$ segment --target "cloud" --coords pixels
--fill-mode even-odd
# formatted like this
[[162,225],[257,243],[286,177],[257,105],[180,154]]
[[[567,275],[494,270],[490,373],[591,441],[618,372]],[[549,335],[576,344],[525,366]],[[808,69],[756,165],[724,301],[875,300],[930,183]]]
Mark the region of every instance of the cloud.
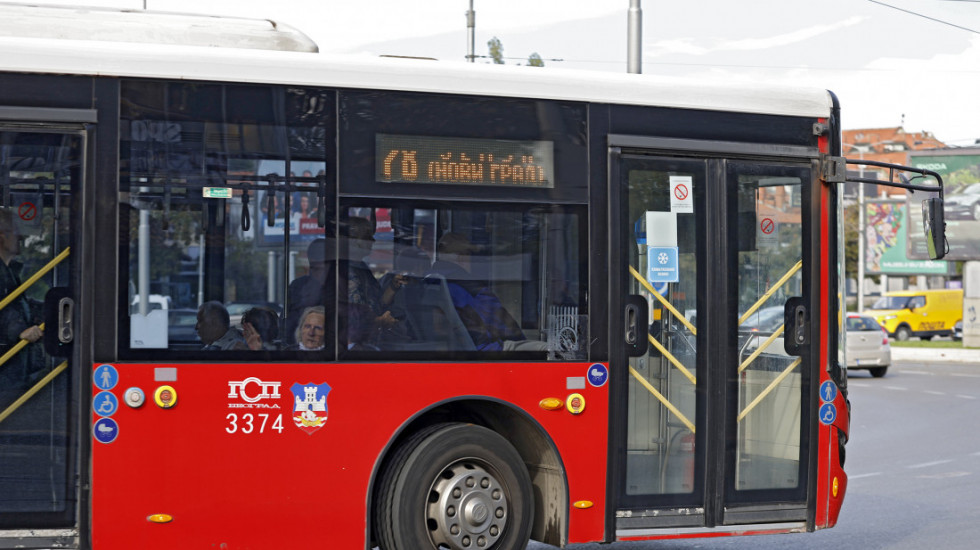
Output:
[[862,23],[868,17],[858,16],[852,16],[844,20],[829,24],[817,25],[782,34],[767,37],[715,40],[713,44],[701,38],[681,38],[654,42],[649,46],[644,48],[644,55],[659,56],[682,54],[703,56],[715,53],[738,51],[757,51],[783,47],[804,42],[808,40]]

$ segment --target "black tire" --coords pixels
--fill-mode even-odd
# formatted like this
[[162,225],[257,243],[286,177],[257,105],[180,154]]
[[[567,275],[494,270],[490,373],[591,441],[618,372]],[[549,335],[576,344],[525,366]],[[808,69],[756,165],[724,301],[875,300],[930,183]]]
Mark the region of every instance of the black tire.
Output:
[[381,550],[469,549],[523,550],[528,544],[533,517],[532,486],[528,472],[518,452],[505,438],[489,429],[474,425],[454,423],[431,426],[408,438],[395,452],[379,479],[378,501],[375,507],[374,524]]
[[912,333],[911,329],[907,326],[903,325],[896,328],[895,336],[896,340],[901,341],[907,341],[911,339]]
[[881,378],[885,376],[889,366],[884,366],[882,367],[878,367],[869,369],[872,377],[877,378]]

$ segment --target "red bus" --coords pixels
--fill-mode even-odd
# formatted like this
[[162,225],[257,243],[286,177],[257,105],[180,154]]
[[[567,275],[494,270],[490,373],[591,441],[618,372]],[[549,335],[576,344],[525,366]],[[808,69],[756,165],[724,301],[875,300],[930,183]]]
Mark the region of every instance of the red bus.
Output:
[[4,267],[0,416],[0,542],[27,548],[166,548],[207,545],[224,548],[523,548],[530,539],[557,546],[582,543],[818,530],[835,525],[847,485],[844,463],[849,420],[843,352],[840,115],[829,91],[740,87],[712,88],[648,77],[388,59],[341,59],[309,52],[32,38],[0,39],[0,235]]

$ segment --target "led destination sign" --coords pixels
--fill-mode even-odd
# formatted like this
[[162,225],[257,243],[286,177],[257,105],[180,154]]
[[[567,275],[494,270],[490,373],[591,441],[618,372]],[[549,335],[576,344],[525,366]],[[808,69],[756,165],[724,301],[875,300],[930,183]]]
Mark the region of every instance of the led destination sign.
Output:
[[529,187],[542,188],[554,188],[553,142],[414,136],[378,134],[376,138],[376,180],[382,182]]

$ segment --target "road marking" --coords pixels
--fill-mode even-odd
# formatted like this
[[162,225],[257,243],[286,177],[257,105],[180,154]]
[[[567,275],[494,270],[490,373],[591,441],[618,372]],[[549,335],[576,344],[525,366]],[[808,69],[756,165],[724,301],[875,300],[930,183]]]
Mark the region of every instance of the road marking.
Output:
[[953,461],[952,459],[944,459],[946,460],[941,460],[923,463],[907,466],[908,469],[916,469],[929,467],[944,464],[949,463]]
[[980,375],[976,374],[956,373],[951,373],[948,375],[955,377],[980,378]]
[[910,374],[919,375],[934,376],[937,374],[933,372],[932,372],[913,370],[909,370],[903,369],[900,371],[904,374]]
[[856,479],[872,477],[882,475],[882,472],[874,472],[872,473],[863,474],[855,475],[849,475],[848,478],[850,480],[854,480]]
[[870,384],[865,383],[861,383],[849,382],[848,385],[850,387],[858,387],[863,388],[870,387]]
[[886,386],[886,390],[887,389],[898,391],[908,391],[908,388],[904,387],[890,386]]
[[977,398],[975,396],[967,395],[957,394],[956,397],[965,399],[969,399],[972,400]]
[[970,475],[970,472],[960,471],[954,472],[948,472],[939,474],[921,475],[915,477],[923,479],[940,479],[957,477],[961,477]]
[[938,395],[942,396],[947,394],[944,392],[937,391],[931,390],[924,390],[924,394],[925,393],[933,395]]

